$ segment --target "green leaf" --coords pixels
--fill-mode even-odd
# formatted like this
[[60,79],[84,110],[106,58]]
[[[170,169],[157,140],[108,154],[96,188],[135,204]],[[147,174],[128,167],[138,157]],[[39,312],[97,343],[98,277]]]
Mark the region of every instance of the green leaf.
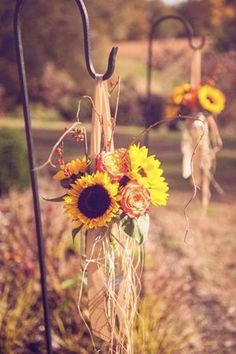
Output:
[[134,239],[140,244],[142,244],[144,240],[147,236],[149,228],[149,216],[150,215],[146,214],[137,218],[131,218],[127,216],[127,215],[120,220],[120,225],[126,234]]
[[79,280],[79,277],[73,277],[75,278],[71,278],[67,279],[61,283],[62,288],[64,289],[73,287],[77,285]]
[[59,197],[53,198],[46,198],[42,196],[41,196],[43,200],[53,202],[60,202],[64,201],[64,197],[68,194],[65,194]]
[[73,241],[74,243],[75,238],[80,231],[83,225],[81,225],[81,226],[72,230],[72,235]]

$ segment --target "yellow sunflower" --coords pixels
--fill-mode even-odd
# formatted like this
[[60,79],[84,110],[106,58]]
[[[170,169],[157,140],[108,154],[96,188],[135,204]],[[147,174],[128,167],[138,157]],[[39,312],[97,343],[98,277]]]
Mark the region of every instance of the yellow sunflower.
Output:
[[224,109],[226,100],[224,95],[221,91],[216,88],[209,85],[203,85],[199,90],[198,92],[198,96],[199,102],[203,109],[209,112],[214,114],[218,114]]
[[77,158],[77,159],[71,161],[66,164],[60,166],[60,169],[53,177],[55,180],[64,181],[68,184],[66,185],[73,183],[80,175],[81,174],[85,173],[86,170],[88,166],[88,162],[85,156],[81,159]]
[[119,184],[117,183],[112,183],[107,173],[97,172],[95,174],[84,176],[76,180],[74,184],[72,184],[67,196],[64,199],[64,207],[66,212],[76,223],[78,227],[82,226],[85,230],[104,226],[113,219],[119,208],[118,199],[120,198],[117,196]]
[[178,105],[174,104],[167,104],[166,108],[165,106],[165,111],[164,113],[167,120],[174,120],[179,112],[180,109]]
[[162,175],[163,171],[160,167],[160,161],[156,159],[154,155],[148,157],[148,149],[144,146],[140,147],[139,145],[131,145],[128,151],[130,163],[130,169],[127,175],[130,180],[136,180],[149,190],[150,196],[152,204],[157,205],[166,205],[167,201],[169,187],[165,179]]
[[184,98],[186,94],[190,91],[191,87],[189,83],[185,83],[183,84],[178,86],[174,88],[172,95],[172,100],[174,104],[179,105],[183,103]]

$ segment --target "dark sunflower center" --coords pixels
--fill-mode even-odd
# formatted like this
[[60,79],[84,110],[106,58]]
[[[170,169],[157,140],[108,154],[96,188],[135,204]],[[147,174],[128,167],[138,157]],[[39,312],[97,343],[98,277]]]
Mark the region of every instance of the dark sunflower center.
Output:
[[82,214],[83,213],[86,217],[93,219],[91,218],[96,218],[102,216],[108,209],[110,205],[111,201],[111,199],[108,192],[107,191],[103,186],[99,185],[94,185],[86,188],[81,192],[78,201],[78,208]]
[[211,98],[213,97],[207,96],[208,101],[212,104],[214,103],[214,100]]

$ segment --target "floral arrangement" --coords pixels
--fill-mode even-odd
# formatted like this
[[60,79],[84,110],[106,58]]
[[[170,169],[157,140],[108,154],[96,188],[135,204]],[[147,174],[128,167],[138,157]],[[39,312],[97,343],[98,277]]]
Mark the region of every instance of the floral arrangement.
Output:
[[166,112],[166,117],[174,117],[180,110],[186,109],[189,111],[203,111],[203,113],[210,114],[215,116],[221,113],[224,109],[226,101],[225,97],[222,91],[221,91],[215,87],[208,84],[203,85],[198,88],[194,88],[188,83],[184,83],[176,87],[175,87],[172,93],[170,103],[167,107]]
[[[109,347],[109,352],[124,353],[133,353],[133,331],[138,308],[138,300],[141,289],[141,277],[143,266],[143,243],[149,231],[149,212],[151,205],[157,206],[166,205],[169,187],[164,177],[160,162],[154,155],[150,155],[147,147],[139,145],[136,138],[127,148],[114,148],[114,136],[117,108],[112,118],[109,100],[110,94],[107,83],[100,78],[95,81],[94,101],[89,97],[93,107],[90,142],[90,154],[88,150],[86,130],[79,118],[79,104],[76,120],[62,135],[53,147],[48,159],[39,169],[49,164],[58,170],[53,177],[65,190],[64,194],[55,198],[46,200],[62,203],[65,212],[71,219],[73,224],[72,231],[73,240],[80,233],[81,261],[81,281],[77,306],[81,317],[85,324],[91,337],[95,352],[99,351],[93,339],[94,335],[106,342]],[[64,154],[64,137],[72,135],[73,141],[84,143],[84,153],[70,161],[66,161]],[[88,312],[85,319],[81,306],[81,295],[86,285],[87,301]],[[57,164],[51,162],[55,153],[58,155]],[[117,85],[119,91],[119,79]]]
[[[184,119],[187,118],[182,126],[182,134],[181,149],[183,157],[182,164],[182,176],[186,179],[191,177],[193,184],[201,189],[202,206],[206,211],[209,204],[210,198],[210,185],[213,180],[216,163],[216,154],[222,147],[222,140],[217,125],[215,117],[223,111],[226,101],[225,95],[218,89],[210,84],[200,85],[200,68],[197,67],[198,70],[193,73],[199,73],[197,82],[193,80],[194,76],[192,72],[191,82],[196,84],[184,83],[174,88],[171,96],[169,105],[167,105],[165,113],[167,119],[175,119],[178,115]],[[193,162],[193,155],[196,156]],[[218,190],[222,191],[219,186]]]
[[84,231],[100,227],[107,227],[113,222],[118,222],[125,232],[130,236],[134,238],[141,244],[147,231],[148,216],[148,212],[151,205],[166,205],[168,194],[168,185],[163,175],[163,171],[160,167],[160,163],[154,155],[149,156],[147,147],[133,144],[127,149],[123,148],[117,149],[112,152],[102,152],[96,158],[95,167],[93,173],[91,170],[91,163],[89,157],[77,158],[67,163],[64,162],[63,153],[63,148],[57,147],[57,153],[61,156],[58,160],[59,164],[59,171],[54,175],[54,179],[60,181],[61,185],[68,191],[61,197],[51,200],[63,203],[65,211],[76,225],[72,233],[74,237],[80,230]]

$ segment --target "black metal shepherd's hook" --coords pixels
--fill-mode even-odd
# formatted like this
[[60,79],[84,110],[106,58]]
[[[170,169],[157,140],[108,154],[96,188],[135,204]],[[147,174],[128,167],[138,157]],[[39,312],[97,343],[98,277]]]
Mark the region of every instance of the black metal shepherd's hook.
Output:
[[[147,113],[149,109],[150,102],[151,96],[151,82],[152,78],[153,54],[153,42],[156,30],[161,23],[166,20],[173,19],[178,21],[182,23],[184,26],[186,32],[189,45],[191,49],[195,50],[199,50],[203,48],[205,44],[205,37],[203,36],[201,37],[201,41],[198,45],[194,45],[193,41],[194,33],[193,29],[191,25],[188,20],[187,21],[184,17],[177,15],[166,15],[157,19],[151,26],[151,28],[148,39],[148,49],[147,72],[147,89],[146,96],[145,121],[145,127],[148,128],[149,124],[147,117]],[[145,137],[145,144],[148,145],[148,132]]]
[[87,70],[90,76],[94,79],[99,76],[101,77],[102,75],[103,80],[105,80],[109,79],[112,75],[114,71],[115,67],[116,56],[118,49],[117,47],[113,47],[109,55],[108,64],[106,72],[103,74],[99,74],[95,71],[91,56],[90,32],[90,28],[88,14],[85,6],[82,0],[75,0],[80,10],[81,15],[82,19],[84,38],[85,62],[86,61]]
[[[40,277],[42,296],[42,300],[44,315],[45,335],[47,351],[48,354],[52,354],[51,334],[50,325],[50,321],[48,301],[46,273],[44,244],[43,240],[42,227],[37,177],[34,170],[35,166],[35,162],[31,124],[31,123],[28,88],[27,83],[24,59],[21,30],[20,16],[25,0],[17,0],[14,15],[14,30],[16,51],[16,55],[22,98],[27,146],[32,190],[36,232],[37,240],[38,254],[40,273]],[[88,14],[85,6],[82,0],[74,0],[78,6],[82,18],[84,41],[84,46],[86,65],[89,75],[94,79],[97,77],[102,77],[103,81],[109,79],[114,72],[117,48],[112,48],[109,56],[107,69],[104,74],[100,74],[95,71],[91,56],[90,31]]]

